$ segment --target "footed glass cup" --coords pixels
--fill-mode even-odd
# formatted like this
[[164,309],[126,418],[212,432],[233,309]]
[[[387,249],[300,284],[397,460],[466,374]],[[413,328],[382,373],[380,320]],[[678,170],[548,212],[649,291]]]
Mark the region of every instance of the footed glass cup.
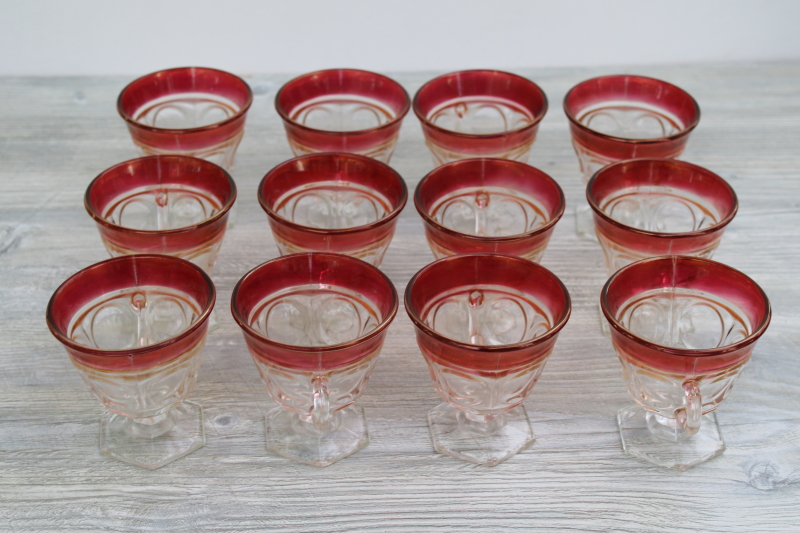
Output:
[[540,265],[518,257],[489,254],[454,255],[438,260],[419,271],[410,281],[405,292],[405,308],[416,329],[417,342],[429,368],[435,390],[445,402],[429,412],[429,424],[435,450],[469,462],[493,466],[507,459],[533,443],[535,439],[523,403],[540,376],[555,344],[558,334],[569,318],[571,306],[568,290],[555,275]]
[[150,156],[123,162],[102,172],[87,188],[84,201],[86,210],[96,223],[103,243],[112,256],[148,253],[164,254],[189,260],[211,275],[225,234],[229,212],[236,199],[236,186],[228,172],[214,164],[197,158],[182,156]]
[[295,156],[319,152],[348,152],[373,158],[384,163],[389,162],[397,142],[402,121],[410,107],[410,98],[401,85],[387,77],[376,73],[352,69],[332,69],[305,74],[286,83],[276,95],[275,108],[283,120],[289,144]]
[[727,396],[751,355],[757,341],[767,328],[772,313],[766,294],[754,281],[735,269],[706,259],[682,256],[667,256],[646,259],[622,268],[607,281],[601,296],[602,310],[611,327],[612,342],[622,365],[625,384],[636,405],[620,410],[617,416],[624,450],[630,454],[660,466],[685,470],[723,453],[725,446],[714,411]]
[[398,216],[407,202],[407,188],[401,176],[389,166],[374,159],[349,153],[321,153],[299,157],[280,164],[266,174],[259,186],[258,199],[268,218],[272,232],[281,255],[314,251],[339,253],[355,257],[376,266],[380,265],[394,235]]
[[155,469],[201,448],[205,442],[203,411],[200,405],[185,400],[195,383],[207,331],[209,316],[215,301],[215,288],[208,275],[195,265],[178,258],[158,255],[134,255],[110,259],[91,266],[73,275],[56,290],[48,304],[46,318],[51,332],[64,346],[83,380],[108,411],[101,419],[100,450],[102,454],[146,469]]
[[[696,101],[685,91],[669,83],[648,77],[628,75],[610,75],[586,80],[573,87],[564,97],[563,108],[569,120],[573,146],[578,158],[584,184],[600,169],[616,161],[641,158],[676,158],[683,152],[691,132],[699,123],[700,109]],[[579,206],[576,210],[577,233],[594,241],[589,207]]]
[[357,259],[337,254],[306,253],[286,256],[265,263],[246,274],[234,288],[231,304],[233,316],[242,329],[249,350],[271,397],[279,406],[266,415],[267,450],[277,454],[313,466],[326,466],[367,446],[370,440],[363,408],[354,403],[364,390],[376,363],[388,328],[397,311],[398,299],[393,283],[377,268]]
[[244,80],[232,74],[215,69],[195,67],[186,67],[158,71],[134,80],[121,91],[116,107],[120,115],[126,122],[134,143],[143,156],[173,154],[197,157],[214,163],[229,171],[233,169],[236,150],[243,137],[245,120],[253,99],[252,91]]
[[506,72],[491,70],[472,70],[449,73],[429,81],[418,90],[413,101],[414,111],[420,121],[427,145],[432,154],[435,165],[468,158],[499,158],[527,162],[531,146],[535,139],[539,123],[547,112],[548,104],[546,95],[536,84],[525,78]]
[[535,262],[540,262],[556,224],[565,210],[565,200],[561,188],[550,176],[535,168],[521,162],[499,159],[469,159],[445,164],[435,169],[422,179],[415,190],[414,202],[417,210],[423,219],[427,241],[436,259],[456,254],[487,252],[519,256]]

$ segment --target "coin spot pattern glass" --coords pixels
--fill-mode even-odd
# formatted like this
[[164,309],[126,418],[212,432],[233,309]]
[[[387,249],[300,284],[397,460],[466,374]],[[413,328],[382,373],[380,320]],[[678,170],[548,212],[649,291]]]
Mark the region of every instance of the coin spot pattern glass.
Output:
[[363,448],[369,440],[363,409],[354,403],[363,391],[378,359],[387,327],[396,313],[398,302],[392,283],[376,267],[348,256],[322,253],[309,253],[284,256],[261,265],[239,280],[232,297],[232,313],[242,329],[253,359],[270,396],[280,406],[266,415],[267,449],[275,453],[313,466],[326,466]]
[[439,260],[424,268],[411,279],[406,290],[406,310],[416,327],[417,341],[428,366],[435,390],[445,402],[429,412],[429,423],[435,450],[467,461],[492,466],[504,461],[532,443],[534,438],[523,403],[537,381],[554,346],[557,335],[569,317],[570,303],[566,288],[548,271],[529,261],[516,257],[487,254],[455,255]]
[[719,455],[725,447],[714,411],[729,393],[748,360],[756,342],[769,324],[770,314],[769,302],[763,292],[752,280],[727,266],[704,259],[684,256],[668,256],[643,260],[624,267],[608,280],[601,296],[602,310],[611,327],[612,341],[622,366],[626,387],[637,405],[619,410],[618,419],[624,449],[631,454],[661,466],[684,470]]
[[52,332],[65,347],[82,379],[108,411],[100,420],[100,453],[148,469],[158,468],[203,446],[205,439],[202,409],[199,405],[185,401],[195,383],[215,295],[214,287],[207,275],[195,265],[173,257],[154,255],[132,255],[108,260],[89,267],[71,277],[55,292],[48,306],[47,321]]

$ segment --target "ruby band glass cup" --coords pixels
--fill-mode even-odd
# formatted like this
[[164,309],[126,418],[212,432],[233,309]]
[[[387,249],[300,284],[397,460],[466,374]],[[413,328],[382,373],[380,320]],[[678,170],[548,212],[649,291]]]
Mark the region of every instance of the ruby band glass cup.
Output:
[[229,171],[233,168],[236,150],[244,134],[245,117],[253,101],[252,91],[246,82],[235,75],[215,69],[195,67],[185,67],[158,71],[134,80],[122,90],[117,103],[118,112],[126,122],[134,143],[142,155],[177,154],[198,157],[215,163]]
[[587,185],[586,196],[593,213],[595,231],[603,252],[608,277],[624,266],[644,258],[665,255],[685,255],[710,258],[718,246],[726,226],[733,220],[738,208],[737,196],[728,183],[718,175],[702,167],[690,163],[668,159],[637,159],[614,163],[598,171]]
[[233,316],[242,329],[249,350],[271,397],[279,406],[266,415],[267,450],[294,460],[315,466],[326,466],[363,448],[370,442],[363,407],[354,403],[364,390],[376,363],[388,328],[398,309],[397,293],[391,281],[377,268],[357,259],[337,254],[307,253],[286,256],[269,261],[252,270],[241,279],[233,291],[231,306]]
[[405,292],[405,308],[415,326],[418,345],[426,361],[436,391],[445,402],[430,411],[428,419],[434,446],[438,452],[471,462],[492,466],[504,461],[535,441],[523,403],[541,374],[559,333],[570,317],[571,305],[567,289],[557,277],[542,266],[518,257],[489,254],[455,255],[438,260],[419,271],[410,281]]
[[537,263],[541,260],[556,223],[560,220],[565,208],[565,200],[561,188],[550,176],[535,168],[521,162],[499,159],[468,159],[445,164],[435,169],[422,179],[416,188],[414,203],[424,222],[427,241],[436,259],[456,254],[488,252],[519,256]]
[[275,104],[276,110],[283,120],[289,144],[295,156],[318,152],[349,152],[373,158],[385,163],[389,162],[398,139],[401,124],[410,107],[410,98],[403,87],[388,77],[372,72],[350,69],[332,69],[305,74],[286,83],[276,95]]
[[96,223],[103,243],[112,257],[131,254],[154,253],[174,256],[190,261],[211,274],[225,234],[229,212],[237,194],[235,183],[227,172],[217,165],[200,159],[183,156],[151,156],[124,162],[107,169],[91,182],[87,189],[84,200],[86,210]]
[[685,91],[667,82],[641,76],[613,75],[590,79],[575,85],[565,96],[563,106],[569,121],[573,144],[579,161],[584,183],[598,170],[615,161],[639,158],[676,158],[683,152],[690,133],[699,124],[700,110],[696,101]]
[[601,294],[601,308],[611,327],[611,339],[622,366],[626,386],[636,405],[620,410],[617,416],[625,452],[658,465],[684,470],[721,454],[725,447],[714,411],[729,393],[751,355],[756,343],[770,322],[771,310],[766,294],[753,280],[735,269],[707,259],[682,256],[669,256],[646,259],[622,268],[608,280]]
[[389,166],[374,159],[349,153],[323,153],[303,156],[281,163],[265,175],[258,188],[258,200],[267,215],[280,255],[314,251],[340,253],[358,258],[376,266],[380,265],[394,234],[398,216],[404,207],[407,199],[407,188],[401,176]]
[[86,268],[70,277],[54,293],[47,307],[46,320],[51,333],[62,343],[83,380],[108,411],[101,419],[100,452],[115,459],[148,469],[158,468],[203,446],[205,442],[203,411],[200,405],[185,400],[195,383],[208,328],[208,320],[215,301],[215,288],[208,275],[195,265],[181,259],[159,255],[134,255],[109,259]]
[[[676,158],[683,152],[691,132],[699,123],[700,109],[696,101],[685,91],[667,82],[642,76],[624,75],[610,75],[586,80],[573,87],[564,98],[563,107],[569,121],[573,146],[577,155],[584,184],[602,167],[617,161],[640,158]],[[594,239],[588,207],[581,206],[576,209],[578,234]]]
[[525,78],[510,73],[491,70],[472,70],[449,73],[429,81],[418,90],[413,101],[414,111],[420,121],[427,145],[432,154],[435,166],[459,159],[483,157],[508,159],[526,162],[540,122],[546,113],[548,106],[546,95],[536,84]]

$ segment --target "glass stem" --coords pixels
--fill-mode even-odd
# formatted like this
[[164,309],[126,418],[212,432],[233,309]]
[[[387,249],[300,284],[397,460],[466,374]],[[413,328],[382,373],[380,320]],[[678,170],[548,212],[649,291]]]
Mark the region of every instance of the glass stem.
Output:
[[127,418],[127,432],[133,436],[148,438],[156,438],[170,431],[175,425],[175,421],[170,410],[166,412],[152,417],[132,418]]
[[470,433],[483,436],[495,434],[506,426],[506,418],[503,413],[495,414],[485,414],[485,415],[463,411],[460,411],[458,415],[458,421],[460,428]]

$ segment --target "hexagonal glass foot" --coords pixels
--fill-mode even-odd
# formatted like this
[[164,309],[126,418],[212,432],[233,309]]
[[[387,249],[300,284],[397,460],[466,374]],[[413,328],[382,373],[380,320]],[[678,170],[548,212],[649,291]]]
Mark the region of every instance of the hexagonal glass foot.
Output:
[[476,416],[457,409],[445,402],[430,411],[428,416],[430,429],[435,449],[440,453],[452,456],[467,461],[488,466],[497,465],[532,444],[535,440],[524,406],[520,405],[500,415],[488,416]]
[[715,457],[724,451],[725,445],[720,432],[715,413],[710,413],[702,417],[700,430],[689,437],[669,420],[647,411],[638,404],[619,410],[617,419],[620,430],[624,450],[630,454],[657,465],[682,471]]
[[309,421],[304,420],[299,413],[278,407],[266,414],[266,435],[267,447],[269,451],[290,459],[314,466],[323,467],[331,464],[366,447],[369,443],[369,438],[366,419],[362,406],[355,404],[334,413],[324,430],[320,431]]
[[102,454],[133,465],[148,469],[157,469],[202,447],[205,443],[204,421],[202,407],[196,403],[184,401],[176,407],[164,414],[144,420],[138,420],[108,412],[101,418],[100,450]]

